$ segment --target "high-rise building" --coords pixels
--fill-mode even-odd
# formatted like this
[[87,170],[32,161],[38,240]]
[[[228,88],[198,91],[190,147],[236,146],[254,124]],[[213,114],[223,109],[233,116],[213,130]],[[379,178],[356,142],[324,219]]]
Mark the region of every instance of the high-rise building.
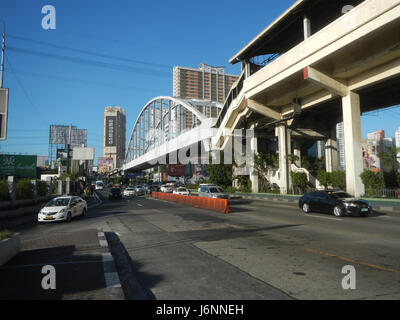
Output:
[[104,133],[103,156],[105,157],[113,159],[113,168],[121,167],[125,158],[126,130],[126,115],[124,110],[120,107],[106,107],[104,113]]
[[215,67],[202,63],[197,69],[179,66],[174,67],[173,72],[173,96],[185,99],[197,99],[223,103],[230,89],[235,81],[239,78],[237,75],[225,74],[223,67]]
[[[223,67],[215,67],[202,63],[197,69],[179,66],[173,68],[173,93],[174,97],[190,100],[192,100],[191,103],[195,105],[200,112],[205,114],[209,117],[216,118],[221,107],[234,82],[239,78],[237,75],[225,74]],[[196,124],[196,120],[193,114],[183,109],[182,119],[184,128],[193,128]],[[209,105],[205,104],[205,101],[209,102]]]
[[338,122],[336,129],[337,137],[339,160],[339,168],[340,170],[344,170],[345,166],[345,155],[344,136],[344,126],[343,122],[339,123]]
[[[399,126],[398,130],[395,131],[395,146],[396,148],[400,148],[400,128]],[[398,160],[400,163],[400,153],[397,154]]]

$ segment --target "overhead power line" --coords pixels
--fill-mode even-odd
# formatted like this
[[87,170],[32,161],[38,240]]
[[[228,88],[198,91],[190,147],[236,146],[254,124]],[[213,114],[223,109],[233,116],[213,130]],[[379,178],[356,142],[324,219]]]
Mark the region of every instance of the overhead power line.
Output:
[[37,44],[41,45],[74,52],[86,54],[109,59],[117,60],[139,64],[153,67],[170,69],[173,67],[169,65],[151,63],[143,61],[122,57],[115,56],[106,54],[103,54],[91,51],[60,45],[50,43],[36,40],[18,36],[6,33],[9,38],[12,38]]
[[99,67],[117,70],[126,72],[130,72],[148,75],[155,76],[166,77],[170,77],[171,73],[169,72],[139,68],[126,65],[122,65],[104,62],[85,59],[74,57],[67,56],[54,54],[51,54],[44,52],[29,50],[21,48],[13,47],[7,47],[8,50],[36,56],[50,58],[70,62],[79,64]]
[[44,120],[39,110],[35,105],[31,99],[25,88],[15,72],[12,66],[8,57],[8,54],[5,54],[5,57],[10,69],[18,83],[25,96],[29,103],[32,107],[41,121],[45,124],[46,127],[48,127],[48,124]]

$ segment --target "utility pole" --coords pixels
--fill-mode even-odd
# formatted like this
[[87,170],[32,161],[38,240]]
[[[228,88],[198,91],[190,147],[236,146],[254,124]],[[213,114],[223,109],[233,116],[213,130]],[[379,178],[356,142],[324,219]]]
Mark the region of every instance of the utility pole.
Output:
[[71,160],[70,152],[71,138],[72,124],[70,124],[69,130],[69,134],[67,146],[67,174],[71,173],[70,172],[71,167],[70,158]]
[[4,64],[5,46],[5,22],[3,22],[2,42],[1,49],[1,65],[0,74],[1,72],[0,79],[0,88],[3,88],[4,69]]

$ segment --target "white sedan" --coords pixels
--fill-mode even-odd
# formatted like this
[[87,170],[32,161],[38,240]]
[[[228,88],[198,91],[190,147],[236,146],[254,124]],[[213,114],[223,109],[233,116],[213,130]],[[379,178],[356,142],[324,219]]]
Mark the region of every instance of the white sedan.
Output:
[[87,211],[87,205],[86,201],[79,197],[75,196],[62,196],[53,199],[44,206],[40,211],[38,215],[38,222],[71,221],[75,217],[80,216],[84,216]]
[[125,197],[135,196],[136,194],[135,188],[133,187],[126,187],[128,188],[124,189],[123,194]]
[[173,194],[182,195],[188,195],[186,196],[190,195],[190,191],[188,189],[181,187],[177,188],[173,191]]

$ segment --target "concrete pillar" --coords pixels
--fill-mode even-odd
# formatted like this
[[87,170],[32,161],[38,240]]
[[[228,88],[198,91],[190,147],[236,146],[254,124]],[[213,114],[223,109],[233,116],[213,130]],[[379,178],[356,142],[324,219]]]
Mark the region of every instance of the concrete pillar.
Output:
[[310,18],[304,17],[303,20],[303,25],[304,39],[306,39],[310,37],[311,35],[311,23],[309,19]]
[[35,203],[37,203],[37,199],[38,195],[37,190],[37,183],[36,179],[32,179],[34,180],[31,180],[31,182],[33,186],[33,198]]
[[288,155],[287,148],[288,143],[287,142],[287,130],[285,125],[276,126],[275,133],[278,138],[279,165],[280,175],[280,190],[281,194],[287,194],[289,187],[289,169],[287,155]]
[[297,167],[301,168],[301,155],[300,142],[298,140],[294,140],[293,147],[293,154],[298,157],[298,159],[295,163]]
[[61,180],[59,180],[58,183],[58,191],[57,193],[58,195],[62,195],[63,193],[63,184]]
[[258,149],[257,145],[258,141],[257,137],[254,137],[254,135],[251,139],[251,152],[252,152],[254,156],[251,164],[250,173],[250,179],[252,187],[252,191],[253,193],[257,193],[259,192],[258,173],[255,169],[254,164],[254,158],[256,155],[258,151]]
[[13,176],[9,176],[8,179],[9,191],[11,203],[13,207],[15,206],[16,196],[16,186],[15,177]]
[[338,153],[338,144],[336,136],[336,125],[332,130],[327,140],[326,138],[325,145],[325,153],[326,167],[326,171],[329,172],[337,171],[339,166]]
[[71,188],[70,182],[71,182],[69,177],[67,178],[66,179],[66,195],[70,195],[70,186]]
[[361,141],[361,131],[360,108],[360,98],[358,94],[351,92],[348,95],[342,98],[342,106],[344,129],[345,160],[345,161],[347,192],[357,197],[358,197],[364,194],[364,186],[359,175],[363,172],[363,165]]

